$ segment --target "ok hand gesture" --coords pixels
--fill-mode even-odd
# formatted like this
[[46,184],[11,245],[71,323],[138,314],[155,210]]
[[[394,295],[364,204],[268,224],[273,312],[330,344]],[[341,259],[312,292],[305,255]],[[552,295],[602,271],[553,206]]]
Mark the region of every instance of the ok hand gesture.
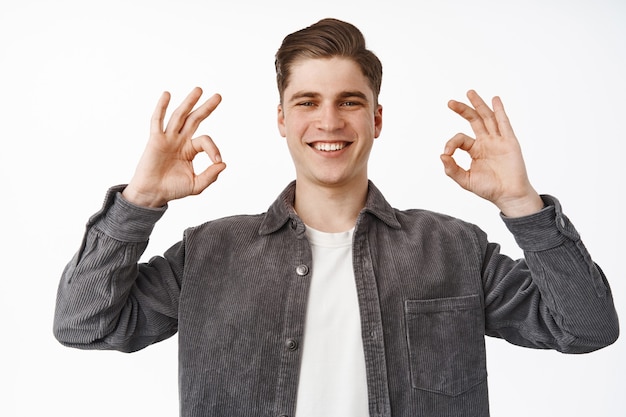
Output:
[[[494,203],[505,216],[517,217],[531,214],[540,210],[543,206],[543,202],[530,183],[528,178],[519,143],[514,133],[499,97],[494,97],[492,104],[493,112],[475,91],[470,90],[467,95],[472,106],[452,100],[448,104],[449,108],[468,121],[476,137],[472,138],[462,133],[456,135],[446,143],[441,159],[444,165],[445,173],[462,187]],[[469,154],[472,159],[470,169],[464,170],[454,161],[453,154],[458,148]]]
[[[199,194],[217,179],[219,174],[227,166],[222,162],[219,150],[209,136],[205,135],[192,138],[201,122],[209,116],[220,103],[221,97],[216,93],[194,111],[193,108],[203,94],[201,88],[195,88],[172,114],[167,126],[163,127],[165,115],[170,99],[170,93],[163,93],[152,116],[149,139],[132,179],[123,192],[123,196],[132,203],[148,207],[160,207],[172,200]],[[206,152],[213,164],[200,173],[196,175],[192,161],[199,152]]]

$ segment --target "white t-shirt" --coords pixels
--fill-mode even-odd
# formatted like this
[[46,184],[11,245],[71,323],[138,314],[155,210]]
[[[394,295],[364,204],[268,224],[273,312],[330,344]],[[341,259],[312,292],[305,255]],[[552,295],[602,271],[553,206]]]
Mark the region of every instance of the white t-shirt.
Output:
[[352,242],[353,230],[340,233],[325,233],[307,227],[306,233],[311,245],[313,258],[312,273],[306,317],[301,369],[298,391],[296,417],[362,417],[369,416],[365,362],[361,331],[361,321],[352,261]]

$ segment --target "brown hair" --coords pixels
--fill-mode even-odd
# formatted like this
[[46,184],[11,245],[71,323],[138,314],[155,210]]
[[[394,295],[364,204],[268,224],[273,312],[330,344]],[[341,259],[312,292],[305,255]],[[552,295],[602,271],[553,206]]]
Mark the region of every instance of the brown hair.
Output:
[[367,49],[364,37],[360,30],[352,24],[336,19],[326,18],[310,26],[290,34],[285,37],[275,56],[276,77],[281,103],[283,99],[283,94],[290,80],[291,68],[296,61],[303,58],[329,58],[337,56],[343,57],[353,60],[359,67],[368,80],[374,95],[375,102],[377,103],[382,81],[382,64],[375,54]]

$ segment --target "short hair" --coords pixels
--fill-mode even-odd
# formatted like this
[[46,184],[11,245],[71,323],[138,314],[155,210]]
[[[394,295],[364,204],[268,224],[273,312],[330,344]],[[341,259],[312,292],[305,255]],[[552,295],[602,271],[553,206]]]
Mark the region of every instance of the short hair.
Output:
[[377,105],[382,81],[382,63],[374,53],[366,48],[366,43],[363,35],[357,27],[349,23],[336,19],[326,18],[310,26],[290,34],[285,37],[275,56],[276,79],[281,103],[283,99],[283,94],[290,81],[291,69],[295,62],[303,58],[320,58],[343,57],[353,60],[360,68],[363,74],[367,79],[374,94],[374,100]]

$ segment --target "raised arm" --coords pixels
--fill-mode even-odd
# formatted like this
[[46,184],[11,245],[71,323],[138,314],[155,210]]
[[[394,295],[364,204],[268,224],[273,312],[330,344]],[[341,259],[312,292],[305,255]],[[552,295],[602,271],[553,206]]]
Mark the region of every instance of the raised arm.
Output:
[[[222,162],[219,150],[210,137],[203,135],[193,138],[200,123],[208,117],[220,103],[221,97],[215,94],[193,111],[202,94],[201,88],[194,88],[172,115],[164,129],[165,114],[171,97],[167,91],[163,93],[152,116],[149,139],[132,179],[123,193],[124,198],[137,205],[148,207],[160,207],[172,200],[199,194],[217,179],[219,174],[227,166]],[[206,152],[213,164],[197,175],[194,171],[193,160],[199,152]]]
[[[154,257],[147,263],[138,264],[154,226],[166,210],[165,205],[170,200],[200,193],[216,180],[218,175],[225,167],[218,150],[209,136],[192,137],[202,120],[206,119],[221,101],[220,95],[214,95],[193,111],[202,93],[201,89],[195,88],[174,112],[165,128],[163,123],[170,97],[169,92],[162,95],[152,118],[149,140],[132,179],[126,187],[120,186],[110,189],[102,209],[89,219],[81,247],[65,268],[59,284],[54,321],[54,334],[59,341],[68,346],[89,349],[115,349],[131,352],[166,338],[177,332],[178,302],[184,258],[184,245],[178,243],[162,257]],[[203,173],[195,174],[192,160],[199,152],[205,152],[213,162]]]
[[[448,104],[449,108],[468,121],[475,135],[475,139],[463,133],[458,133],[446,143],[441,159],[444,165],[445,173],[462,187],[494,203],[506,217],[519,217],[535,213],[543,208],[543,201],[529,182],[520,146],[499,97],[494,96],[491,109],[475,91],[471,90],[466,94],[472,106],[452,100]],[[465,151],[471,156],[471,164],[469,170],[464,170],[454,161],[453,154],[458,149]]]
[[[613,343],[619,335],[619,325],[609,285],[603,272],[593,261],[574,226],[564,214],[557,199],[546,195],[543,200],[531,185],[528,178],[519,143],[514,133],[500,98],[493,98],[492,111],[475,91],[468,91],[470,105],[451,100],[448,107],[470,123],[475,139],[460,132],[447,142],[441,158],[447,174],[462,187],[494,203],[505,217],[505,223],[524,252],[524,259],[514,261],[500,254],[498,246],[493,244],[488,245],[483,272],[487,334],[504,338],[518,345],[541,348],[553,348],[563,352],[576,353],[589,352]],[[457,149],[467,152],[472,160],[469,169],[462,169],[452,158]]]

